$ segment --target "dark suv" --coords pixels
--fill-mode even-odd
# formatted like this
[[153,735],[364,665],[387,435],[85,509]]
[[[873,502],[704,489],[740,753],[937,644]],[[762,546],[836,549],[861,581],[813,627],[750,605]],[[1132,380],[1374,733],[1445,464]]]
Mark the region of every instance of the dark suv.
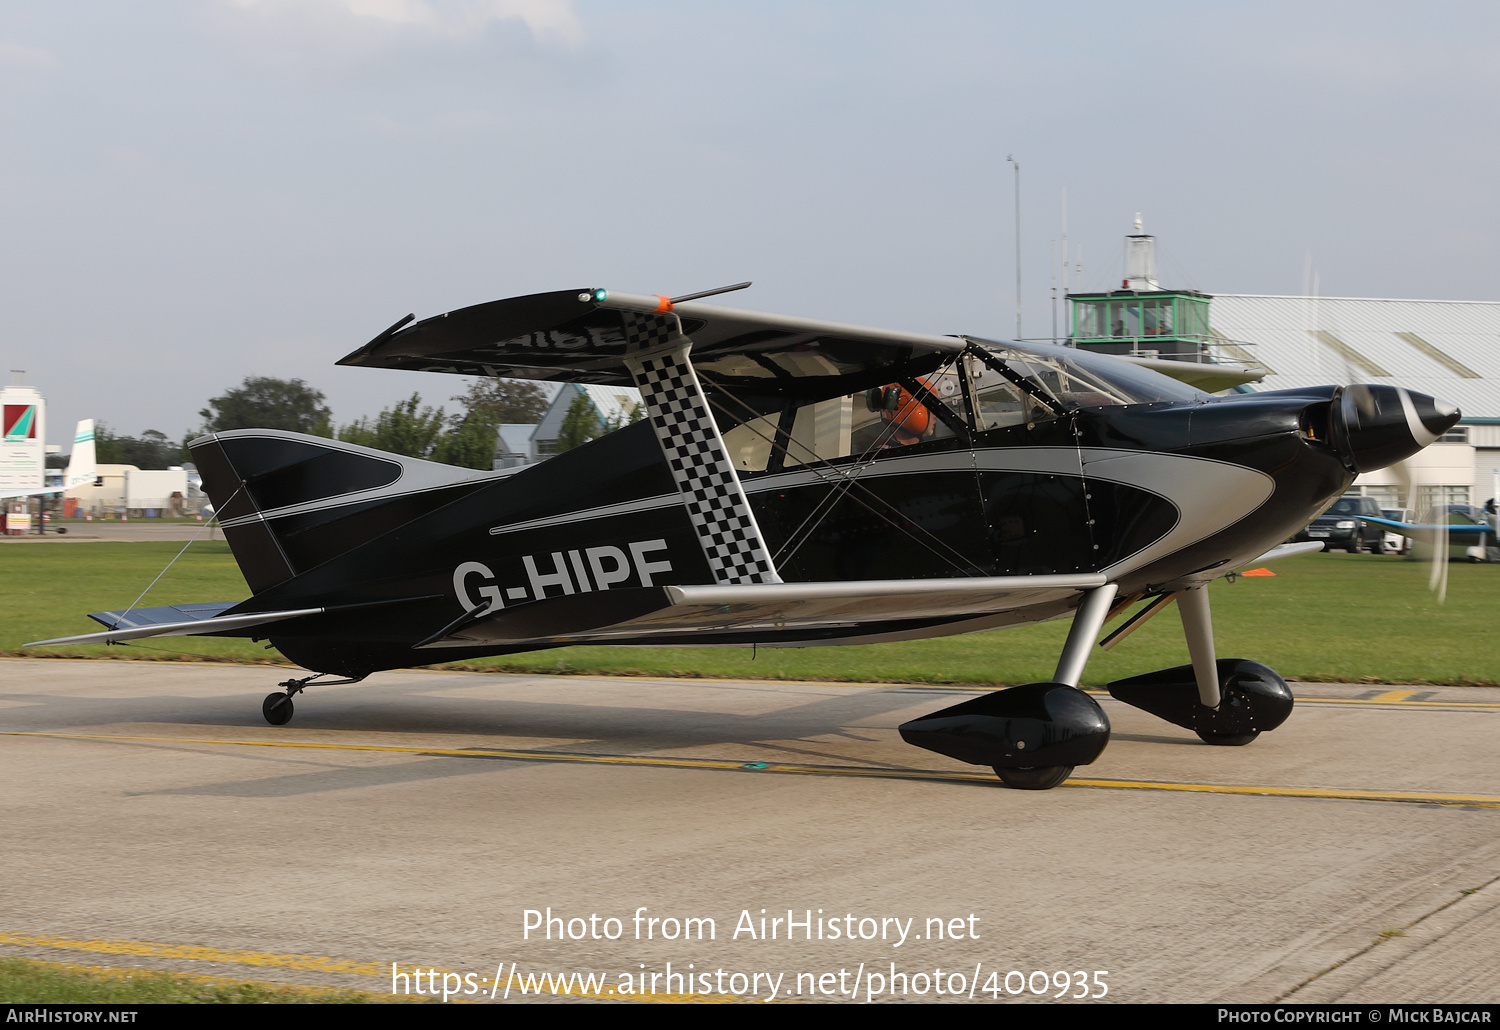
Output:
[[1336,500],[1334,504],[1308,526],[1293,537],[1293,541],[1318,540],[1325,541],[1328,549],[1343,549],[1353,553],[1359,553],[1367,549],[1377,554],[1385,553],[1385,528],[1377,523],[1367,523],[1354,516],[1384,517],[1378,502],[1375,498],[1356,495],[1346,495]]

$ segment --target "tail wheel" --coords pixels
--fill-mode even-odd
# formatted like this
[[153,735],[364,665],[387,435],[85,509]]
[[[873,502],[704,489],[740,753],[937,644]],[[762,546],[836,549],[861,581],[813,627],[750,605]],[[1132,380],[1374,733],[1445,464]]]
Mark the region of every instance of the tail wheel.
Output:
[[1011,768],[993,767],[996,774],[1009,788],[1024,790],[1046,790],[1059,786],[1072,774],[1075,766],[1067,765],[1063,766],[1022,768]]
[[290,695],[283,692],[268,694],[263,703],[262,710],[265,720],[272,725],[285,725],[291,720],[294,713],[294,706]]

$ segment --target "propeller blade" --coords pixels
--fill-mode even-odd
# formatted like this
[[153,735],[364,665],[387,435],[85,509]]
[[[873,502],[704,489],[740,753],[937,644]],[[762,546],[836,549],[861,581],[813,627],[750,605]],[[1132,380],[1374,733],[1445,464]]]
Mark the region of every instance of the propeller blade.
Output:
[[1375,414],[1377,409],[1374,397],[1368,386],[1362,384],[1353,383],[1345,388],[1344,397],[1352,402],[1360,416],[1367,419]]
[[1432,550],[1432,567],[1429,578],[1429,589],[1437,595],[1438,605],[1445,604],[1449,567],[1449,535],[1447,529],[1448,512],[1444,510],[1440,513],[1441,527],[1436,544]]

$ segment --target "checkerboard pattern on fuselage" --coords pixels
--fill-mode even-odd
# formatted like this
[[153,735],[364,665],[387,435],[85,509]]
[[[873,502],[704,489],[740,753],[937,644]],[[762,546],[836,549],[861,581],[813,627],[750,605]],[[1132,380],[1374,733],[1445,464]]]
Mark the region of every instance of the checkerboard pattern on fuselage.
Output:
[[691,342],[679,334],[677,317],[625,315],[628,351],[633,355],[650,349],[671,347],[638,357],[627,357],[627,363],[642,394],[653,427],[717,584],[780,583],[755,518],[733,467],[688,358]]

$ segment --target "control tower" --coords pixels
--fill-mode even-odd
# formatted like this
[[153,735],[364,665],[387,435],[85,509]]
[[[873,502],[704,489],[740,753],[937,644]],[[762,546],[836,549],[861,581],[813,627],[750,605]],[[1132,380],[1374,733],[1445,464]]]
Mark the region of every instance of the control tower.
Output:
[[1078,348],[1103,353],[1210,363],[1209,347],[1213,344],[1208,323],[1211,296],[1194,290],[1167,290],[1158,283],[1155,237],[1144,233],[1140,214],[1135,215],[1135,232],[1126,237],[1126,274],[1120,289],[1104,293],[1070,295],[1071,343]]

